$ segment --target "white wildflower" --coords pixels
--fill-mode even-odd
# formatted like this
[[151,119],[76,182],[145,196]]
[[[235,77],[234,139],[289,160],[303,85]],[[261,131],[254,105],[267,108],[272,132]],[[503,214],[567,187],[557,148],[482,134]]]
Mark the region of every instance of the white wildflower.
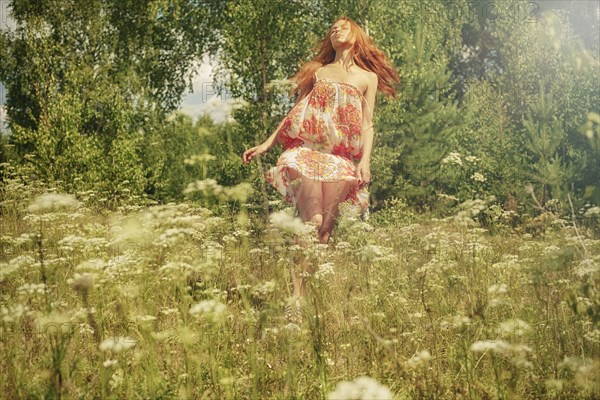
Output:
[[589,259],[585,259],[580,261],[578,266],[574,270],[573,272],[580,277],[582,277],[585,275],[592,275],[600,271],[600,264],[596,261]]
[[293,234],[307,234],[312,231],[312,227],[305,223],[299,218],[292,216],[289,211],[282,210],[270,214],[269,218],[271,222],[275,227],[281,231]]
[[29,256],[25,255],[21,255],[12,259],[7,263],[0,263],[0,283],[4,280],[6,276],[18,271],[25,266],[29,266],[35,263],[35,259]]
[[600,215],[600,207],[598,206],[594,206],[596,207],[589,208],[584,214],[585,216],[590,217],[594,215]]
[[45,293],[46,289],[46,285],[43,283],[37,284],[29,283],[25,283],[17,288],[17,291],[21,294],[34,294],[36,293],[41,294]]
[[136,320],[140,322],[146,322],[153,321],[157,319],[157,317],[152,315],[138,315],[137,317],[136,315]]
[[455,315],[451,317],[449,321],[443,321],[439,324],[444,327],[449,326],[453,328],[460,328],[465,326],[469,326],[472,322],[471,318],[467,316],[463,315]]
[[203,153],[201,154],[195,154],[189,157],[184,159],[184,163],[188,165],[192,165],[201,164],[208,161],[212,161],[217,159],[217,157],[209,153]]
[[362,260],[362,261],[366,262],[370,262],[378,258],[378,257],[382,257],[384,253],[383,251],[383,247],[378,245],[374,245],[368,244],[364,246],[363,246],[359,253]]
[[327,277],[334,274],[334,264],[331,262],[325,262],[327,263],[320,264],[317,271],[315,272],[314,277],[314,278],[318,280],[322,280],[327,279]]
[[220,320],[225,313],[227,308],[226,305],[216,300],[204,300],[194,305],[190,308],[189,313],[196,316],[202,316],[209,320],[216,321]]
[[341,241],[336,244],[336,249],[338,250],[342,250],[351,248],[352,246],[349,242],[343,241]]
[[277,287],[277,283],[275,281],[271,280],[266,282],[255,285],[252,289],[252,293],[256,296],[264,298],[275,291]]
[[107,264],[104,260],[100,259],[89,259],[84,261],[83,261],[76,266],[75,269],[77,271],[91,270],[92,271],[100,271],[104,269],[107,265]]
[[431,356],[428,350],[422,350],[409,359],[407,363],[407,367],[415,369],[418,368],[426,364],[431,358]]
[[107,368],[116,365],[118,362],[118,360],[114,359],[108,359],[103,362],[103,366]]
[[461,165],[462,167],[463,163],[460,154],[461,153],[455,152],[450,152],[441,162],[444,164],[455,163],[453,164]]
[[220,194],[223,190],[223,186],[219,185],[215,179],[209,178],[204,180],[197,180],[188,184],[186,188],[184,189],[183,194],[187,194],[197,192],[199,191],[205,194],[211,192],[215,194]]
[[79,333],[83,335],[89,335],[94,333],[94,329],[87,323],[80,323],[79,326]]
[[49,212],[57,210],[63,208],[76,208],[79,206],[79,202],[74,195],[70,194],[46,193],[35,198],[33,202],[27,207],[28,211],[33,212]]
[[545,381],[545,386],[547,391],[555,396],[563,391],[564,381],[559,379],[549,379]]
[[391,400],[395,397],[388,388],[380,384],[375,380],[366,376],[361,376],[350,382],[346,381],[343,381],[337,384],[336,389],[327,395],[327,400]]
[[113,389],[113,391],[121,386],[124,380],[124,374],[123,369],[119,368],[112,374],[110,381],[109,379],[109,384],[112,391]]
[[513,335],[520,336],[527,332],[530,328],[529,324],[519,319],[512,319],[501,322],[498,327],[498,333],[503,336]]
[[488,294],[492,295],[503,294],[507,293],[507,285],[502,283],[503,284],[495,284],[489,287],[488,290]]
[[585,339],[593,343],[600,344],[600,329],[595,329],[585,333],[584,336]]
[[503,340],[485,340],[481,341],[474,342],[469,349],[474,352],[484,352],[490,350],[496,353],[504,353],[510,349],[510,344]]
[[443,193],[437,193],[437,196],[442,199],[456,201],[461,201],[456,196],[450,195]]
[[20,304],[13,305],[1,306],[0,311],[1,317],[4,322],[13,322],[19,319],[25,315],[31,315],[32,311],[28,305]]
[[239,184],[231,187],[224,188],[225,193],[230,200],[237,201],[241,203],[245,203],[250,195],[254,192],[254,190],[251,184],[247,182],[243,182]]
[[481,174],[482,173],[476,172],[472,175],[471,174],[471,179],[475,180],[473,181],[483,182],[487,179]]
[[103,351],[109,351],[115,353],[121,352],[122,350],[126,350],[133,347],[136,343],[135,339],[128,337],[117,337],[110,337],[101,342],[98,348]]

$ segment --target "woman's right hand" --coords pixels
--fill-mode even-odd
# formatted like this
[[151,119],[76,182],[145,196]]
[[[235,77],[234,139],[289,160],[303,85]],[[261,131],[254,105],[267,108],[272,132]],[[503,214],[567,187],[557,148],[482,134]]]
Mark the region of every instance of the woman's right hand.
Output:
[[267,146],[264,142],[263,144],[256,146],[253,147],[247,150],[243,153],[242,159],[243,163],[248,163],[256,156],[264,153],[268,151],[269,150],[269,146]]

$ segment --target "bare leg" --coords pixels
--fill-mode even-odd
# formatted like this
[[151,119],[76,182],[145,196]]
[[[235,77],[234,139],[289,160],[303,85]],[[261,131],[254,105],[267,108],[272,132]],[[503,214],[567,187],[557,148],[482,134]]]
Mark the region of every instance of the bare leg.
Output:
[[344,200],[345,200],[352,186],[356,182],[345,180],[341,180],[336,182],[322,182],[323,198],[323,222],[319,231],[319,236],[321,243],[328,243],[330,235],[334,228],[339,212],[339,203]]
[[[323,198],[321,182],[305,176],[293,169],[289,169],[289,176],[291,180],[300,179],[299,185],[293,185],[294,198],[302,221],[313,226],[317,233],[321,227],[323,220]],[[304,296],[305,282],[301,275],[299,274],[303,272],[313,273],[315,268],[311,266],[309,260],[303,255],[301,260],[300,273],[293,268],[292,269],[292,279],[294,290],[294,296],[300,297]],[[297,237],[296,241],[298,244],[307,245],[301,243]]]

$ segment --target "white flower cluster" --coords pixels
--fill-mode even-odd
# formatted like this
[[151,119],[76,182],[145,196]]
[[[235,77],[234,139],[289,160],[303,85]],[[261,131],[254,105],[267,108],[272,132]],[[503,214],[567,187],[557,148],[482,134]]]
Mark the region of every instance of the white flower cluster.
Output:
[[428,350],[422,350],[414,355],[407,361],[407,365],[409,368],[416,369],[427,364],[428,361],[431,360],[431,355]]
[[473,320],[469,317],[464,315],[455,315],[451,317],[444,320],[440,322],[440,327],[444,328],[462,328],[471,325],[472,321]]
[[479,214],[479,213],[487,208],[487,204],[492,202],[496,200],[495,195],[491,195],[483,199],[473,199],[467,200],[459,205],[460,210],[456,215],[444,218],[444,220],[453,220],[459,223],[464,224],[472,224],[473,220],[472,219]]
[[484,175],[478,172],[475,172],[471,177],[474,181],[483,182],[487,181],[485,180],[487,179],[483,176]]
[[496,340],[489,340],[477,341],[472,344],[470,350],[474,352],[481,352],[492,351],[496,353],[504,353],[510,349],[510,344],[503,340],[498,339]]
[[455,164],[460,165],[462,166],[463,164],[460,153],[456,152],[451,152],[441,161],[443,164],[447,164],[451,163]]
[[350,382],[346,381],[338,383],[335,390],[326,395],[328,400],[392,400],[394,397],[391,391],[386,387],[380,384],[375,380],[366,376],[361,376]]
[[520,263],[519,256],[511,254],[503,254],[498,262],[492,264],[492,268],[497,269],[500,273],[510,271],[518,271],[523,267]]
[[254,192],[254,190],[251,184],[247,182],[243,182],[239,184],[231,187],[225,187],[224,190],[225,193],[230,200],[237,201],[241,203],[245,203],[250,195]]
[[517,336],[521,336],[530,330],[530,325],[526,322],[519,319],[512,319],[501,322],[497,328],[497,333],[502,336],[509,336],[513,335]]
[[99,349],[103,351],[109,351],[113,353],[117,353],[127,349],[131,348],[136,345],[136,340],[129,337],[124,337],[118,336],[120,337],[110,337],[102,341],[99,346]]
[[507,292],[507,285],[503,283],[499,284],[494,284],[488,288],[488,294],[490,295],[489,306],[494,307],[504,305],[508,305],[509,303],[506,296]]
[[277,286],[276,282],[271,280],[263,283],[258,284],[253,287],[251,293],[258,297],[259,297],[263,298],[272,293],[276,290]]
[[168,246],[177,244],[185,239],[187,235],[193,236],[196,232],[196,230],[192,228],[167,228],[164,232],[160,234],[155,244],[159,246],[164,245]]
[[123,369],[119,368],[112,374],[112,375],[109,381],[109,384],[112,391],[116,390],[118,388],[123,384],[124,378],[124,373]]
[[46,193],[35,198],[33,202],[27,207],[28,211],[33,212],[41,212],[41,213],[54,211],[63,208],[76,208],[79,206],[79,202],[74,195],[70,194]]
[[584,336],[585,339],[593,343],[600,344],[600,329],[595,329],[585,333]]
[[320,264],[317,270],[314,274],[314,278],[318,280],[322,280],[327,279],[327,277],[334,274],[334,264],[331,262],[325,262],[327,263]]
[[210,178],[203,180],[197,180],[188,184],[186,188],[184,189],[183,194],[187,194],[200,191],[205,193],[211,191],[216,194],[220,194],[223,190],[223,186],[219,185],[215,179]]
[[600,256],[597,256],[596,259],[585,259],[580,261],[578,266],[575,268],[574,273],[579,276],[582,277],[587,274],[591,275],[600,272],[600,263],[598,260]]
[[460,201],[460,199],[455,196],[446,194],[447,193],[437,193],[437,196],[440,198],[445,200]]
[[45,293],[46,289],[46,285],[44,283],[36,284],[29,283],[25,283],[17,288],[17,291],[21,294],[34,294],[36,293],[41,294]]
[[503,283],[499,284],[495,284],[489,287],[487,291],[489,295],[503,294],[507,293],[507,285]]
[[13,322],[19,319],[25,315],[31,315],[32,311],[28,305],[17,304],[15,305],[2,306],[0,310],[1,315],[4,322]]
[[190,308],[189,313],[195,316],[199,316],[212,321],[216,322],[222,319],[225,314],[227,309],[226,305],[217,300],[205,300],[195,304]]
[[299,218],[292,216],[290,211],[282,210],[270,214],[269,218],[272,224],[280,231],[289,233],[302,235],[303,234],[307,234],[312,231],[312,227],[306,224]]
[[371,262],[378,259],[384,255],[384,247],[377,245],[367,244],[360,249],[359,256],[363,262]]
[[528,368],[534,366],[531,362],[527,360],[527,355],[532,352],[532,348],[523,344],[512,344],[500,339],[493,340],[486,340],[474,342],[469,349],[474,352],[484,352],[491,351],[495,353],[507,356],[512,356],[509,361],[518,366],[522,366]]
[[35,263],[35,261],[31,256],[22,255],[12,259],[7,263],[0,263],[0,282],[3,282],[6,276],[18,271],[20,269],[25,266],[31,265]]
[[100,271],[104,269],[107,265],[106,261],[105,261],[101,259],[89,259],[83,261],[76,266],[74,270],[80,271],[89,270],[96,271]]

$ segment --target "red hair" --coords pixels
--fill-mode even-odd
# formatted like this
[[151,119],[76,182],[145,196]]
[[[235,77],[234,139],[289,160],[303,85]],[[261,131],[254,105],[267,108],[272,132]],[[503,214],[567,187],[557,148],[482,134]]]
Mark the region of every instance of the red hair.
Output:
[[[389,96],[396,97],[396,91],[391,82],[400,83],[400,77],[396,70],[391,66],[385,53],[376,46],[371,38],[366,34],[362,28],[351,19],[344,15],[336,20],[334,23],[342,20],[349,21],[351,32],[356,39],[352,51],[352,58],[355,64],[365,70],[371,71],[377,74],[378,78],[378,90],[388,93]],[[315,72],[322,66],[333,62],[335,59],[336,52],[331,43],[332,30],[330,29],[325,36],[313,49],[317,55],[310,61],[303,64],[299,72],[294,75],[291,80],[299,83],[291,92],[292,96],[299,92],[298,101],[304,97],[312,88],[315,82]]]

